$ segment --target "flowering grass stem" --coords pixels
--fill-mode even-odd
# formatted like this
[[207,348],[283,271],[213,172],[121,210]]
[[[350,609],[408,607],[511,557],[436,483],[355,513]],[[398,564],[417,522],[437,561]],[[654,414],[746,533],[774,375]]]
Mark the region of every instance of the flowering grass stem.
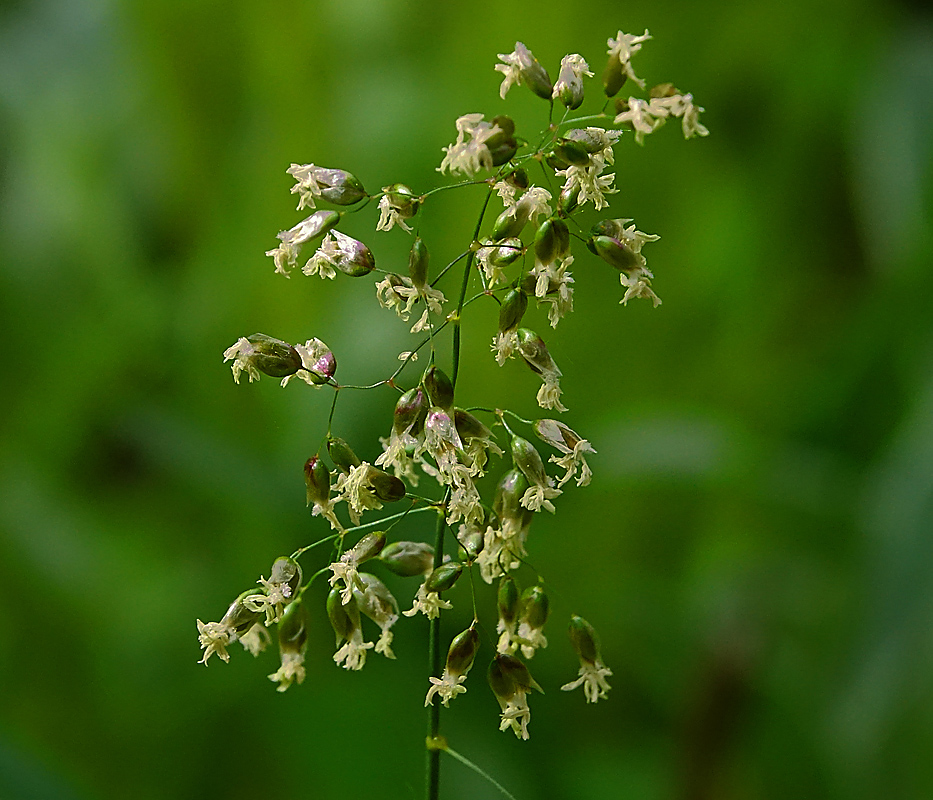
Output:
[[[459,370],[460,352],[460,321],[462,312],[466,304],[466,295],[475,254],[472,248],[467,255],[456,313],[437,329],[439,331],[451,318],[454,323],[451,384],[455,387]],[[443,655],[440,643],[440,617],[430,620],[429,629],[429,657],[430,675],[436,678],[440,678],[443,666]],[[426,761],[426,791],[427,800],[439,800],[440,768],[439,750],[428,746]],[[443,548],[446,525],[447,507],[452,493],[448,488],[437,521],[434,551],[434,568],[436,569],[443,563]],[[439,736],[440,724],[440,703],[428,705],[429,726],[427,742],[436,742]],[[477,239],[491,197],[493,193],[491,187],[487,192],[473,234],[473,241]]]
[[[521,323],[530,302],[547,307],[551,326],[573,309],[572,244],[585,243],[591,252],[618,272],[624,303],[639,297],[659,304],[641,248],[660,237],[636,230],[633,219],[602,219],[587,233],[573,214],[588,203],[601,212],[616,191],[613,148],[625,125],[639,142],[671,118],[680,118],[685,139],[709,133],[697,120],[702,109],[667,83],[654,87],[647,98],[612,99],[628,77],[643,90],[628,61],[650,34],[637,36],[622,33],[610,40],[605,85],[609,98],[598,114],[569,118],[584,100],[583,78],[594,76],[580,54],[565,55],[556,84],[521,41],[494,68],[504,75],[499,94],[503,99],[512,85],[525,84],[548,105],[546,128],[528,139],[517,134],[511,116],[470,113],[456,119],[457,140],[445,148],[439,171],[465,175],[468,179],[419,194],[399,182],[370,195],[351,172],[308,164],[291,164],[299,208],[314,211],[305,220],[278,235],[279,245],[266,253],[282,276],[296,269],[303,244],[318,248],[299,271],[333,280],[340,271],[356,279],[376,272],[376,300],[408,324],[413,310],[421,316],[409,329],[423,336],[411,351],[402,352],[387,378],[365,385],[343,385],[336,380],[337,356],[318,338],[294,344],[259,333],[240,338],[223,352],[237,384],[244,373],[251,383],[263,374],[287,384],[293,379],[334,389],[322,446],[304,465],[308,506],[333,531],[289,556],[277,558],[260,590],[242,592],[219,622],[197,622],[203,665],[213,653],[228,662],[227,646],[237,641],[255,655],[270,639],[266,628],[277,622],[282,667],[270,677],[281,691],[303,681],[308,609],[297,601],[321,575],[330,575],[326,612],[338,639],[334,663],[354,672],[364,666],[369,649],[392,659],[392,627],[399,618],[423,614],[428,620],[428,669],[425,797],[439,800],[442,750],[493,784],[506,798],[516,799],[484,770],[452,749],[441,732],[441,707],[463,692],[482,637],[497,650],[488,680],[502,710],[499,728],[527,740],[531,714],[526,695],[539,688],[516,652],[528,659],[548,642],[541,632],[550,607],[543,578],[526,559],[525,541],[536,511],[556,511],[552,502],[572,480],[585,487],[593,476],[584,456],[596,452],[589,441],[555,418],[528,420],[507,409],[479,406],[466,411],[455,406],[465,308],[484,296],[498,303],[498,327],[492,348],[500,366],[515,354],[543,380],[536,399],[541,408],[565,412],[558,380],[562,376],[541,336]],[[420,210],[431,194],[472,185],[487,187],[470,242],[429,282],[428,246],[421,238]],[[396,392],[391,432],[374,464],[359,459],[331,430],[348,427],[335,414],[341,389],[375,389],[385,384]],[[335,228],[346,215],[356,213],[378,200],[378,232],[398,227],[414,236],[406,275],[378,267],[370,247]],[[575,615],[568,630],[581,664],[579,676],[561,689],[583,688],[588,703],[607,696],[611,672],[600,659],[595,629]],[[453,605],[442,596],[466,570],[468,574],[474,622],[442,647],[440,613]],[[378,558],[398,577],[421,578],[411,609],[400,612],[396,598],[378,576],[357,568]],[[436,513],[434,544],[406,539],[407,516],[427,511]],[[480,623],[476,591],[500,578],[495,629]],[[301,585],[303,570],[295,560],[323,543],[331,545],[330,563]],[[358,523],[364,513],[404,500],[406,510],[345,529],[334,508],[344,501],[350,522]],[[489,505],[475,481],[489,472],[489,454],[502,457],[504,472]],[[413,493],[419,466],[440,485],[441,500]],[[435,288],[458,263],[463,267],[457,300]],[[441,332],[452,323],[450,378],[441,368]],[[509,425],[533,434],[558,453],[545,460],[529,439],[518,437]],[[487,235],[479,237],[494,194],[504,205]],[[522,567],[537,573],[537,583],[522,590],[509,573]],[[360,614],[381,628],[379,642],[366,642]],[[420,378],[402,372],[420,353],[428,367]],[[563,129],[608,119],[616,129]],[[549,463],[565,470],[561,478],[547,473]],[[470,410],[494,415],[486,426]],[[319,200],[344,208],[313,210]],[[494,441],[511,439],[505,453]],[[448,526],[454,536],[444,553]]]
[[[443,655],[440,639],[440,616],[429,621],[429,644],[428,649],[429,675],[440,679],[443,667]],[[440,750],[429,746],[426,755],[426,800],[439,800],[440,784]],[[433,567],[437,569],[443,562],[443,549],[446,526],[446,508],[450,498],[450,490],[445,493],[443,507],[438,514],[435,535]],[[428,705],[428,743],[438,742],[440,727],[440,703]]]

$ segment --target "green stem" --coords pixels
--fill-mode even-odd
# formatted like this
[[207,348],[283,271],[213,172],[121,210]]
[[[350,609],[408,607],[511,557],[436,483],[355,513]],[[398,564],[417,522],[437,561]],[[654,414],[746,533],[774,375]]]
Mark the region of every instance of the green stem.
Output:
[[469,255],[470,251],[468,250],[460,255],[446,266],[444,268],[435,278],[431,283],[432,288],[437,285],[437,284],[450,269],[459,261]]
[[328,419],[326,439],[331,436],[332,422],[334,417],[336,405],[339,393],[341,387],[339,385],[334,387],[334,395]]
[[345,533],[350,533],[380,526],[387,522],[398,519],[407,515],[414,514],[434,509],[435,505],[423,506],[425,507],[411,509],[364,524],[345,529]]
[[428,197],[439,192],[471,185],[488,184],[490,180],[486,179],[482,179],[478,180],[471,180],[434,188],[421,195],[419,199],[423,201]]
[[[464,305],[472,267],[475,256],[475,251],[471,249],[467,258],[463,276],[457,309],[453,317],[454,326],[453,339],[453,364],[451,381],[455,388],[459,370],[461,327],[461,318]],[[473,233],[473,240],[476,241],[492,194],[492,188],[487,193]]]
[[[428,729],[426,761],[426,800],[439,800],[440,780],[440,751],[436,745],[439,738],[440,724],[440,702],[431,704],[428,708]],[[442,654],[440,638],[440,618],[436,617],[429,622],[429,675],[440,678],[442,670]],[[443,547],[446,524],[446,508],[450,495],[449,490],[445,497],[444,505],[438,514],[434,550],[434,569],[438,568],[443,563]]]
[[536,421],[525,419],[514,412],[508,409],[501,409],[494,412],[500,415],[506,414],[523,423],[530,425],[534,425]]
[[[387,384],[393,385],[395,379],[412,360],[414,354],[431,341],[433,337],[429,336],[424,338],[414,349],[411,356],[408,357],[390,377],[369,385],[350,385],[346,384],[337,386],[336,383],[329,384],[336,388],[343,389],[366,390],[374,389]],[[463,303],[464,308],[484,296],[492,296],[495,301],[501,304],[501,301],[496,297],[485,291],[475,295]],[[451,321],[451,317],[433,329],[433,334],[440,333]],[[504,291],[510,287],[501,287],[492,291]]]
[[301,587],[296,598],[299,602],[302,598],[304,593],[313,583],[320,576],[330,571],[329,567],[325,567],[313,574],[306,584]]
[[583,122],[598,121],[603,120],[610,116],[610,115],[603,113],[593,115],[589,115],[576,118],[562,120],[559,125],[565,125],[577,124]]
[[447,747],[443,750],[458,761],[474,771],[488,781],[500,791],[504,795],[511,800],[517,800],[514,796],[500,784],[496,780],[477,765],[451,748]]
[[[428,706],[428,728],[426,760],[426,800],[439,800],[440,784],[440,749],[446,749],[446,743],[440,736],[440,702]],[[476,251],[471,249],[467,257],[456,311],[448,320],[454,323],[451,383],[455,386],[459,370],[461,321],[462,311],[467,303],[466,295]],[[441,644],[440,617],[430,620],[429,628],[429,645],[428,650],[430,675],[437,678],[441,676],[444,659]],[[449,487],[439,511],[434,548],[434,569],[438,568],[443,562],[443,549],[447,510],[451,495]],[[486,195],[473,235],[473,242],[477,239],[492,193],[491,187]]]
[[321,539],[313,543],[298,549],[291,556],[292,560],[297,560],[300,556],[309,550],[319,545],[334,540],[343,534],[341,532],[337,532]]
[[469,562],[469,571],[470,587],[473,609],[473,625],[479,623],[477,605],[476,600],[475,583],[473,569],[473,562]]
[[460,347],[461,333],[461,316],[466,292],[468,285],[474,254],[471,252],[467,259],[466,267],[464,271],[457,311],[454,320],[453,345],[453,364],[451,381],[455,388],[459,370]]

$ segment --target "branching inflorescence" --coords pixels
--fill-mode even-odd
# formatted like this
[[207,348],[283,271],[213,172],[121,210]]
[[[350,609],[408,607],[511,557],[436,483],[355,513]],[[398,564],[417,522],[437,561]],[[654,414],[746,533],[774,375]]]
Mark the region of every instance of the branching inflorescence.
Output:
[[[319,338],[293,345],[260,333],[241,338],[223,353],[237,383],[245,372],[251,382],[265,375],[335,391],[323,446],[304,466],[308,506],[331,527],[324,538],[274,562],[269,578],[239,595],[219,622],[197,623],[205,665],[213,653],[228,662],[228,646],[237,641],[255,655],[271,640],[267,627],[276,627],[282,665],[270,678],[281,692],[302,681],[310,613],[304,595],[318,576],[330,574],[326,611],[338,641],[334,661],[348,670],[362,670],[370,650],[392,659],[393,626],[400,618],[399,604],[383,580],[363,568],[375,563],[398,576],[417,580],[410,606],[400,616],[429,618],[433,664],[424,705],[432,706],[428,750],[443,750],[435,699],[446,705],[465,691],[484,628],[474,611],[473,624],[452,638],[445,663],[439,645],[440,617],[452,604],[444,595],[465,573],[475,572],[485,584],[497,584],[498,619],[487,680],[501,708],[500,729],[529,738],[529,692],[539,688],[524,663],[549,644],[543,632],[550,613],[549,595],[540,575],[521,592],[516,575],[526,562],[528,536],[536,513],[556,511],[555,503],[571,482],[582,488],[592,479],[586,457],[596,453],[590,442],[558,419],[527,420],[497,407],[467,410],[454,405],[460,361],[460,322],[466,306],[484,298],[499,305],[498,330],[490,331],[493,354],[500,365],[517,357],[542,379],[536,403],[548,411],[564,412],[559,369],[541,336],[523,325],[530,301],[545,309],[551,328],[573,310],[572,243],[578,242],[619,272],[623,304],[638,297],[660,304],[642,248],[659,237],[638,231],[632,219],[602,217],[586,231],[578,219],[590,210],[604,213],[614,189],[614,147],[629,130],[639,144],[671,118],[679,119],[685,138],[707,135],[692,97],[664,82],[643,96],[614,99],[627,82],[645,90],[630,61],[651,36],[619,34],[608,42],[608,58],[602,79],[607,99],[601,112],[573,118],[570,114],[584,103],[584,80],[594,75],[580,54],[563,58],[556,83],[523,43],[499,57],[502,99],[514,85],[524,85],[549,103],[549,123],[536,141],[518,137],[512,118],[471,113],[456,120],[457,139],[446,148],[438,172],[463,175],[466,180],[419,194],[400,182],[370,196],[356,177],[345,170],[294,164],[286,171],[294,178],[299,210],[312,209],[310,216],[278,235],[279,245],[266,253],[286,278],[307,249],[302,274],[333,280],[339,272],[358,278],[374,272],[376,261],[369,246],[337,230],[345,214],[378,198],[378,232],[399,228],[414,236],[406,274],[385,271],[376,285],[377,300],[422,336],[389,377],[368,387],[342,387],[337,381],[335,356]],[[470,186],[486,187],[481,210],[468,246],[432,279],[428,247],[413,228],[439,191]],[[384,384],[399,392],[390,429],[374,462],[361,461],[347,442],[332,433],[339,391],[348,388],[375,388]],[[583,688],[587,703],[608,697],[610,671],[602,661],[595,630],[576,614],[569,620],[569,639],[580,661],[579,677],[561,688]],[[411,514],[431,510],[438,514],[435,542],[410,541],[393,534]],[[299,558],[325,542],[333,547],[332,559],[305,583]],[[449,326],[454,333],[451,374],[438,367],[440,334]],[[484,500],[476,482],[493,469],[502,474],[491,497]],[[425,348],[430,364],[418,379],[401,376]],[[436,285],[462,261],[462,279],[448,290],[455,304]],[[411,493],[424,474],[438,484],[434,499]],[[393,504],[405,504],[404,511],[362,524],[363,516]],[[368,617],[381,631],[377,643],[367,642],[361,618]],[[483,225],[495,197],[503,206],[493,223]],[[553,451],[546,464],[531,436]],[[447,529],[455,533],[456,545],[444,552]],[[552,121],[558,102],[566,108],[559,122]],[[531,174],[543,173],[545,186],[533,185]],[[435,765],[428,797],[437,797]]]

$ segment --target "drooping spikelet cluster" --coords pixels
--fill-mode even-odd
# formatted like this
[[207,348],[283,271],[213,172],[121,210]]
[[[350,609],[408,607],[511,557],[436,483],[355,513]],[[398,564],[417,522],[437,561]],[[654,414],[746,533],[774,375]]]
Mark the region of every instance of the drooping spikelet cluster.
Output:
[[[516,356],[542,380],[535,399],[541,408],[564,413],[561,372],[542,337],[526,323],[532,299],[554,329],[573,308],[574,263],[573,240],[581,240],[591,253],[618,271],[623,289],[622,304],[641,296],[659,304],[642,248],[659,237],[638,231],[632,219],[600,217],[585,231],[580,219],[608,208],[615,189],[615,149],[630,130],[639,144],[671,118],[679,119],[685,138],[707,135],[692,96],[660,83],[643,96],[615,100],[615,111],[587,115],[584,128],[570,114],[585,101],[585,81],[593,75],[582,55],[563,57],[556,81],[520,41],[512,52],[498,56],[503,100],[513,86],[526,86],[551,106],[543,136],[517,136],[515,122],[506,115],[465,114],[456,121],[457,140],[444,148],[439,171],[473,179],[420,194],[398,182],[371,196],[349,171],[295,163],[286,171],[294,178],[299,210],[313,209],[309,217],[277,235],[280,244],[268,252],[278,273],[289,276],[307,246],[301,273],[333,281],[339,271],[354,278],[369,275],[377,263],[370,247],[337,228],[352,221],[346,210],[318,209],[320,203],[357,210],[378,197],[377,231],[401,230],[414,235],[406,273],[383,272],[376,284],[376,300],[422,336],[390,376],[369,386],[397,389],[389,433],[368,461],[360,458],[348,442],[334,434],[339,390],[336,357],[319,338],[295,345],[261,334],[240,338],[223,353],[237,383],[244,372],[251,382],[264,375],[335,390],[325,445],[304,464],[306,499],[312,515],[327,521],[322,539],[274,562],[269,579],[239,595],[219,622],[197,623],[205,665],[213,653],[226,662],[233,641],[257,655],[272,638],[266,628],[276,626],[282,666],[269,676],[282,691],[304,680],[308,627],[314,622],[306,599],[315,577],[305,583],[297,559],[317,544],[333,544],[331,562],[314,575],[330,574],[326,613],[336,636],[335,663],[349,670],[362,669],[371,650],[393,660],[393,628],[401,616],[437,619],[453,607],[450,592],[464,573],[473,573],[466,586],[496,585],[497,636],[487,678],[500,707],[500,728],[528,739],[530,691],[539,687],[524,664],[549,643],[544,632],[551,611],[547,589],[539,576],[520,589],[531,526],[539,512],[556,513],[555,503],[571,482],[584,488],[593,477],[586,457],[596,453],[589,441],[557,418],[526,419],[505,408],[460,408],[455,400],[460,350],[460,320],[473,301],[496,302],[499,316],[491,347],[500,366]],[[428,249],[418,230],[440,189],[478,187],[486,192],[475,234],[442,270],[432,273]],[[425,704],[448,703],[462,693],[486,629],[475,616],[469,627],[452,638],[443,672],[430,676]],[[575,614],[568,625],[571,643],[580,661],[579,677],[561,688],[583,688],[587,703],[608,697],[610,672],[602,660],[595,629]],[[603,83],[605,97],[613,99],[627,82],[645,88],[631,62],[650,35],[638,36],[621,33],[609,40]],[[437,546],[394,534],[406,529],[407,517],[428,509],[439,513]],[[441,335],[448,326],[454,330],[452,372],[439,368]],[[402,612],[389,584],[412,579],[410,608]],[[430,364],[417,379],[401,376],[423,350]],[[447,289],[455,304],[436,285],[461,261],[463,273]],[[399,503],[402,512],[363,523],[363,517]],[[533,185],[529,177],[532,164],[546,170],[546,186]],[[437,485],[425,495],[411,493],[424,476]],[[377,641],[367,641],[363,617],[380,629]],[[503,208],[490,223],[484,217],[496,196]],[[533,436],[553,452],[546,463],[529,437]],[[490,497],[483,498],[484,476],[497,476]],[[558,123],[552,120],[557,102],[567,109]]]

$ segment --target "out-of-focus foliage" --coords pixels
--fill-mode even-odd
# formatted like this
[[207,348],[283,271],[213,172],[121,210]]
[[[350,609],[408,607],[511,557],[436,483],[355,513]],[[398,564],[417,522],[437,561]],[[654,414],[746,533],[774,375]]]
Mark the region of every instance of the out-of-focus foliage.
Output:
[[[710,138],[683,142],[672,124],[638,148],[628,136],[618,146],[616,213],[661,236],[649,258],[664,305],[619,307],[616,275],[585,252],[574,263],[577,311],[548,340],[565,376],[567,422],[595,443],[594,480],[532,529],[531,560],[555,592],[549,647],[530,664],[548,695],[534,697],[530,743],[496,732],[497,707],[478,670],[442,724],[453,746],[485,767],[520,798],[920,798],[933,794],[933,606],[933,198],[933,27],[918,7],[871,0],[722,3],[448,3],[389,0],[270,2],[39,0],[0,6],[0,311],[6,343],[0,430],[0,796],[5,798],[420,797],[426,632],[417,620],[398,627],[395,662],[373,659],[359,675],[335,668],[324,610],[314,618],[305,684],[279,696],[265,676],[277,667],[273,653],[199,667],[195,618],[218,619],[231,599],[267,571],[273,560],[324,531],[305,511],[301,467],[323,436],[329,395],[303,386],[234,386],[219,354],[240,336],[259,330],[293,342],[320,336],[337,352],[342,381],[375,381],[408,342],[403,325],[373,302],[372,280],[281,279],[262,253],[297,219],[285,169],[294,161],[350,168],[371,191],[398,180],[426,190],[461,113],[509,111],[528,135],[546,123],[546,106],[523,89],[500,101],[494,58],[522,39],[553,73],[564,53],[579,51],[600,71],[608,36],[651,29],[637,69],[653,83],[671,79],[705,106]],[[461,404],[497,404],[531,415],[536,380],[513,362],[500,370],[487,352],[496,313],[479,305],[466,322]],[[614,693],[595,708],[555,689],[577,672],[562,626],[575,612],[600,629]],[[481,201],[482,188],[443,195],[425,213],[421,232],[439,263],[463,250]],[[341,397],[336,430],[370,458],[391,424],[389,390]],[[381,266],[403,268],[406,236],[374,233],[374,215],[364,211],[346,230],[371,244]],[[444,798],[496,797],[494,790],[451,760],[444,764]],[[465,582],[450,597],[468,619]]]

